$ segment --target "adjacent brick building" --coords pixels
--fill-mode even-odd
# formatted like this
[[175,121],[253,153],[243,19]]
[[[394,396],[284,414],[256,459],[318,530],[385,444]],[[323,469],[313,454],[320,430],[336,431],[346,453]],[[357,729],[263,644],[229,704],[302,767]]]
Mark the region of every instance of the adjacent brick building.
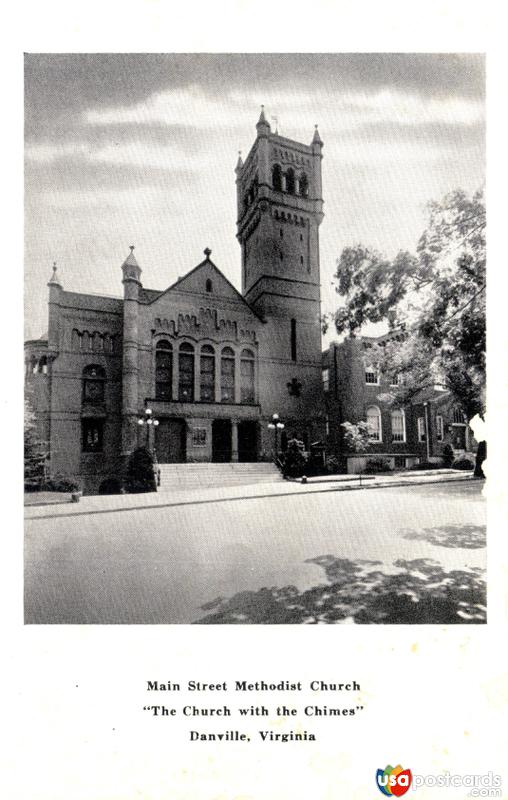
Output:
[[[413,396],[410,403],[401,408],[394,406],[385,398],[398,388],[398,376],[381,374],[369,359],[369,348],[384,337],[348,337],[341,343],[334,342],[323,354],[323,383],[327,411],[328,451],[339,458],[346,472],[357,472],[363,470],[368,459],[377,458],[387,459],[392,468],[406,468],[422,461],[440,462],[446,443],[452,446],[456,458],[472,454],[476,446],[463,412],[449,393],[438,387],[423,389]],[[363,420],[370,423],[372,431],[368,452],[361,455],[349,452],[344,441],[342,422],[356,423]]]

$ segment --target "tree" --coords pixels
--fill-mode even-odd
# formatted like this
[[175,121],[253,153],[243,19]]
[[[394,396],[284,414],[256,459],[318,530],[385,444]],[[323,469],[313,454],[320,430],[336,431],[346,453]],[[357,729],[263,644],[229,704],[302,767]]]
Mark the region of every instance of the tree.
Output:
[[[486,271],[485,238],[486,216],[482,191],[469,197],[460,189],[429,205],[429,221],[417,245],[415,255],[402,250],[392,261],[361,245],[345,248],[337,263],[336,290],[346,301],[331,317],[338,333],[354,335],[367,323],[387,322],[391,333],[368,356],[383,369],[403,377],[404,385],[397,390],[394,400],[404,402],[421,389],[438,384],[450,391],[470,418],[477,413],[483,414],[485,405],[486,339],[486,316],[485,305]],[[325,329],[331,321],[329,317],[324,320]]]
[[360,453],[367,452],[371,443],[371,437],[373,430],[371,425],[363,421],[356,423],[347,422],[341,423],[341,427],[344,428],[343,438],[348,449],[353,452]]
[[46,443],[41,440],[37,430],[36,421],[36,417],[31,405],[29,398],[25,395],[24,404],[24,474],[25,484],[34,487],[42,485],[45,477],[45,464],[47,456],[47,448]]
[[140,447],[133,452],[129,459],[125,484],[126,492],[131,493],[154,492],[157,490],[154,468],[154,460],[151,452],[144,447]]

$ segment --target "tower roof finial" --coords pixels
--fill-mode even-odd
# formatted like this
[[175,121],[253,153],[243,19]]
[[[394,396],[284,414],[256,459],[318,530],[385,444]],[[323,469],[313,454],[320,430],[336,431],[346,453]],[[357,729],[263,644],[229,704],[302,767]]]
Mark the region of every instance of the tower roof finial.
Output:
[[312,141],[312,144],[324,145],[320,137],[317,124],[315,124],[315,129]]
[[242,151],[240,149],[238,152],[238,158],[236,166],[235,171],[238,172],[242,169],[243,165],[242,155]]
[[261,110],[259,119],[257,123],[256,127],[259,133],[264,128],[268,133],[271,130],[270,125],[267,121],[265,116],[264,109],[264,105],[261,105]]
[[203,252],[204,252],[206,259],[209,260],[209,258],[212,252],[210,248],[208,247],[206,247]]
[[61,287],[61,284],[59,278],[57,274],[57,263],[58,262],[54,261],[52,267],[52,274],[50,279],[48,283],[48,286],[57,286]]

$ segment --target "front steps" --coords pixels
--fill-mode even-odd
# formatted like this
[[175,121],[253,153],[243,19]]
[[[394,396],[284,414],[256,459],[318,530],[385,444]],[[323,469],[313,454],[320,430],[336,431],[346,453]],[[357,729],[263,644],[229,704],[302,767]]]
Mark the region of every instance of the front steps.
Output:
[[171,464],[159,464],[160,474],[160,481],[159,492],[183,491],[194,489],[217,488],[228,486],[248,485],[283,481],[281,473],[273,463],[260,462],[258,463],[193,463]]

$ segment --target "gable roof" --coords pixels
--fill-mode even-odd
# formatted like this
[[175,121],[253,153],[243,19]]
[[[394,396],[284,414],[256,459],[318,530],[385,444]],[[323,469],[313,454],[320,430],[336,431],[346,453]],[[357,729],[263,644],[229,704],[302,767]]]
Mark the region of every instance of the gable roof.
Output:
[[190,277],[195,275],[201,270],[207,268],[216,274],[223,281],[233,294],[234,298],[241,302],[253,315],[261,321],[263,321],[262,317],[258,314],[252,306],[247,302],[243,296],[234,286],[209,257],[211,251],[207,248],[205,251],[206,258],[183,276],[179,278],[165,290],[155,293],[153,297],[149,297],[148,293],[154,290],[146,290],[145,301],[148,305],[154,302],[173,290],[186,291],[184,284],[188,281]]

